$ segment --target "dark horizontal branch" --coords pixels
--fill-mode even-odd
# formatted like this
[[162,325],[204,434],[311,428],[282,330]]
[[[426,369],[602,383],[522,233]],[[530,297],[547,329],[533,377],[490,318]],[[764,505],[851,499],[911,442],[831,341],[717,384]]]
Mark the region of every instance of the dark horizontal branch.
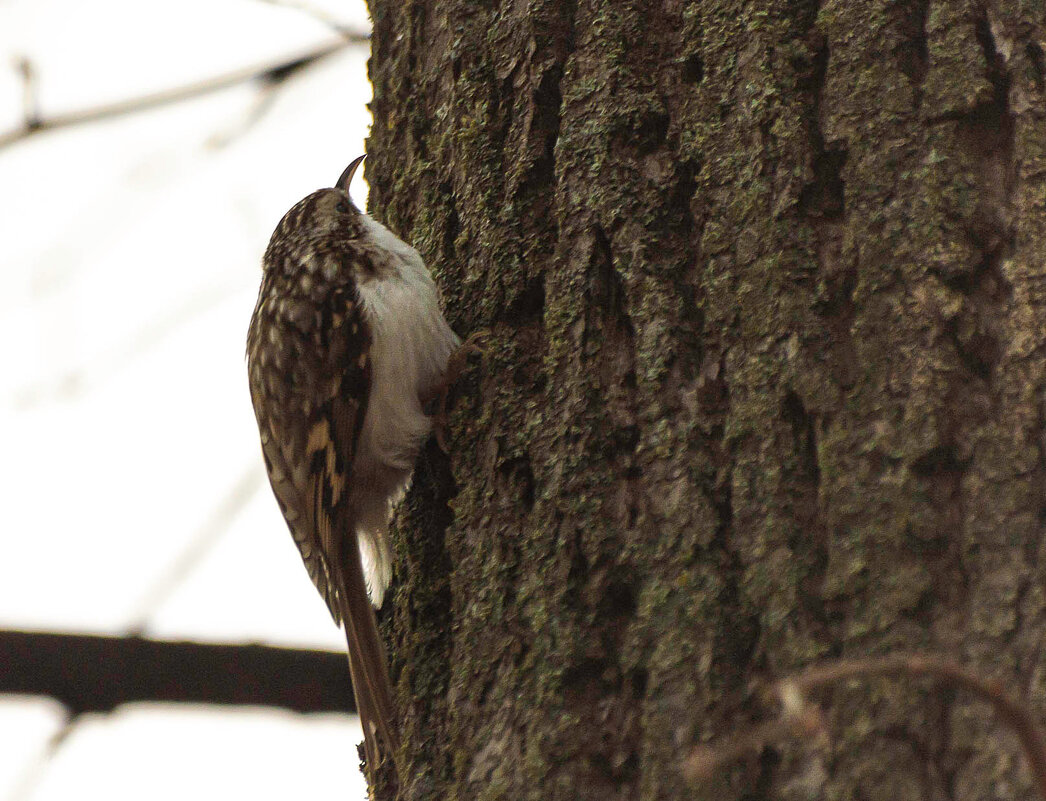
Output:
[[51,696],[66,706],[71,714],[90,711],[109,711],[123,703],[147,701],[273,706],[301,712],[355,712],[346,657],[339,653],[255,645],[221,645],[155,640],[135,636],[121,637],[0,630],[0,692]]
[[341,39],[297,56],[273,63],[241,69],[199,82],[109,104],[48,117],[42,116],[36,107],[33,69],[31,64],[23,59],[19,66],[27,88],[25,119],[21,128],[0,134],[0,148],[8,146],[37,133],[124,115],[200,96],[251,81],[278,83],[303,68],[352,44],[369,41],[367,34],[344,34]]

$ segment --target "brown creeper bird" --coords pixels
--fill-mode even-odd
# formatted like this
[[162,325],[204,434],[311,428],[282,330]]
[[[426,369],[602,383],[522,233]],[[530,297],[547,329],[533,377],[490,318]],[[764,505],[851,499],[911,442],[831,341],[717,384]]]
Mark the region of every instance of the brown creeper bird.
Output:
[[336,622],[344,623],[351,677],[364,735],[366,760],[371,777],[386,752],[396,761],[400,737],[386,660],[368,595],[379,608],[391,577],[391,552],[387,530],[392,506],[406,490],[419,450],[434,426],[422,403],[445,392],[449,382],[448,367],[461,342],[441,314],[436,288],[418,252],[354,206],[347,190],[362,156],[351,162],[333,188],[318,190],[291,207],[275,229],[264,256],[262,283],[248,333],[247,353],[250,390],[270,484],[308,572]]

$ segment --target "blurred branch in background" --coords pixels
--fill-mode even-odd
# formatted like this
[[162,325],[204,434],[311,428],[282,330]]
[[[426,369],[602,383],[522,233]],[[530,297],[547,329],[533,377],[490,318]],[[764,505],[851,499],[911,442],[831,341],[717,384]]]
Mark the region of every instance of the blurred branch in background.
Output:
[[358,36],[358,32],[347,26],[333,15],[314,5],[300,0],[258,0],[266,4],[295,10],[304,13],[329,27],[341,35],[347,38]]
[[23,81],[23,122],[20,128],[0,134],[0,148],[7,147],[38,133],[120,116],[204,95],[247,82],[256,81],[269,88],[279,85],[304,68],[326,57],[341,51],[350,46],[369,41],[369,34],[358,32],[343,32],[339,40],[316,48],[300,55],[275,62],[241,69],[208,79],[118,102],[51,116],[42,115],[37,105],[38,83],[32,62],[26,58],[20,58],[15,65]]
[[879,657],[831,660],[775,682],[763,690],[768,697],[777,699],[780,709],[775,717],[749,730],[717,742],[705,743],[694,749],[683,765],[683,773],[693,784],[707,780],[730,763],[781,740],[793,739],[808,746],[812,743],[829,744],[827,719],[820,707],[806,698],[807,693],[852,680],[868,681],[876,678],[933,679],[938,693],[960,690],[991,706],[999,720],[1017,736],[1037,789],[1039,798],[1046,801],[1046,735],[1038,720],[1036,711],[1027,701],[1016,699],[1004,684],[981,675],[943,656],[898,653]]
[[15,65],[21,79],[23,91],[23,119],[25,128],[38,128],[40,124],[40,118],[38,101],[37,80],[36,72],[31,61],[25,57],[20,57]]
[[339,653],[248,644],[235,645],[153,640],[135,636],[123,637],[0,630],[0,692],[48,696],[62,703],[73,716],[85,712],[107,712],[126,702],[186,702],[277,707],[299,712],[356,712],[345,657]]
[[190,541],[161,577],[150,586],[147,596],[139,602],[137,617],[127,630],[136,637],[143,634],[153,616],[186,580],[229,529],[232,522],[265,483],[264,474],[259,464],[252,463],[251,467],[244,471],[224,495],[220,503],[207,518],[199,531]]

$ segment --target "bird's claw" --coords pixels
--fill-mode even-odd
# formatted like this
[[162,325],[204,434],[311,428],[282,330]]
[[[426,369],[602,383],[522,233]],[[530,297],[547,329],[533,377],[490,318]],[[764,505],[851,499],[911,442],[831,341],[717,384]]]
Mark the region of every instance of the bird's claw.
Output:
[[450,356],[443,378],[430,394],[422,400],[423,405],[437,399],[436,411],[432,415],[433,429],[438,447],[446,454],[450,454],[446,439],[446,432],[449,420],[447,405],[450,390],[456,383],[467,367],[469,356],[474,355],[484,356],[491,332],[484,330],[473,332]]

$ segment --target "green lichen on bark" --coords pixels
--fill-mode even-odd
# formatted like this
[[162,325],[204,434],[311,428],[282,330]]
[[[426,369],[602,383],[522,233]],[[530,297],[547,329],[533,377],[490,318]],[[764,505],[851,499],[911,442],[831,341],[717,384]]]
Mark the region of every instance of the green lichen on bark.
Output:
[[[1041,16],[1028,3],[829,2],[563,3],[375,3],[372,74],[375,90],[368,168],[375,214],[416,245],[433,268],[457,331],[490,330],[488,353],[458,390],[449,460],[431,450],[398,520],[396,611],[388,623],[415,780],[406,798],[693,798],[676,767],[689,744],[745,723],[747,682],[830,656],[937,647],[1001,672],[1020,671],[1040,703],[1046,691],[1038,644],[1042,634],[1043,355],[1046,138]],[[829,756],[786,749],[729,773],[697,797],[923,798],[954,787],[978,798],[999,782],[1025,786],[1010,752],[971,757],[990,724],[922,689],[841,689],[831,707],[838,734]]]

